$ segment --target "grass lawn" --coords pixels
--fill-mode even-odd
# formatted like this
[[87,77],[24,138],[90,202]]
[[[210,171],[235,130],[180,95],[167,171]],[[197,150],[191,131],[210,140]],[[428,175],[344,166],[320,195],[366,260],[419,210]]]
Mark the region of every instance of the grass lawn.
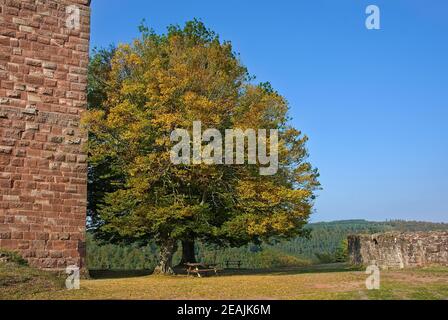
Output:
[[64,290],[62,281],[54,276],[25,267],[0,266],[0,299],[413,299],[448,299],[448,268],[431,268],[415,270],[393,271],[382,271],[381,276],[381,289],[370,291],[365,288],[366,276],[363,271],[350,269],[344,265],[338,264],[289,269],[254,271],[241,271],[222,275],[218,277],[195,278],[182,275],[174,276],[109,277],[102,279],[81,280],[81,289],[72,291]]

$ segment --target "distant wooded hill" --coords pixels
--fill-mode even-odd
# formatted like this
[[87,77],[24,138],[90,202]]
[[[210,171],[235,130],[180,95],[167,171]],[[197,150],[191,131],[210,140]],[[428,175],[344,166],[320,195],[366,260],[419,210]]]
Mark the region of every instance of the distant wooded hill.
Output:
[[[392,231],[419,231],[448,230],[448,223],[436,223],[398,220],[382,222],[372,222],[364,220],[346,220],[342,221],[312,223],[306,227],[309,231],[309,238],[299,238],[272,244],[250,245],[240,248],[216,248],[200,243],[196,245],[196,255],[199,261],[224,265],[227,260],[241,261],[244,268],[268,268],[288,266],[297,266],[322,262],[331,262],[343,259],[343,242],[349,234],[362,233],[374,233]],[[154,244],[143,247],[136,245],[123,245],[101,244],[95,241],[90,233],[87,238],[87,264],[90,269],[123,269],[127,270],[144,269],[151,269],[155,266],[158,249]],[[180,251],[175,256],[175,262],[180,260]]]

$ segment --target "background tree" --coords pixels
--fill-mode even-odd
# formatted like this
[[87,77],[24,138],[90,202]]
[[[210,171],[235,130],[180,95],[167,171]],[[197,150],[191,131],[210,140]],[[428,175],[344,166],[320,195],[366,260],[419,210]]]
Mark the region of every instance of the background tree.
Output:
[[347,262],[349,257],[348,246],[348,240],[346,239],[344,239],[340,244],[336,251],[335,256],[336,263],[337,262]]
[[[254,85],[245,68],[233,51],[230,42],[221,42],[216,34],[196,20],[186,23],[184,27],[170,26],[166,34],[159,35],[145,28],[141,28],[142,36],[131,44],[122,45],[111,53],[110,68],[102,68],[104,83],[96,87],[101,92],[94,96],[101,97],[84,118],[84,123],[93,138],[89,142],[90,162],[94,170],[104,164],[113,172],[108,176],[113,179],[113,191],[106,192],[96,207],[99,232],[114,237],[146,242],[152,239],[160,246],[159,264],[154,272],[172,273],[172,256],[179,240],[183,243],[185,259],[192,259],[191,254],[194,250],[194,241],[198,239],[215,244],[238,246],[252,242],[258,243],[278,238],[288,238],[300,235],[311,212],[314,191],[318,186],[317,173],[307,161],[305,145],[307,138],[287,124],[288,103],[267,84]],[[273,176],[259,176],[260,165],[173,165],[170,160],[171,143],[170,134],[176,127],[191,130],[193,121],[201,121],[204,128],[214,128],[223,132],[228,128],[279,129],[279,173]]]
[[[120,170],[114,170],[114,167],[107,161],[107,157],[102,157],[96,161],[90,161],[88,168],[88,206],[87,210],[88,224],[88,229],[98,231],[101,221],[97,212],[99,208],[99,204],[103,202],[105,194],[114,191],[115,180],[120,180]],[[90,59],[88,77],[88,110],[102,109],[107,99],[107,93],[106,89],[111,69],[111,62],[115,52],[115,47],[112,46],[107,49],[103,49],[99,50],[95,49]],[[98,139],[93,132],[89,132],[89,141]],[[97,236],[100,234],[97,232]]]

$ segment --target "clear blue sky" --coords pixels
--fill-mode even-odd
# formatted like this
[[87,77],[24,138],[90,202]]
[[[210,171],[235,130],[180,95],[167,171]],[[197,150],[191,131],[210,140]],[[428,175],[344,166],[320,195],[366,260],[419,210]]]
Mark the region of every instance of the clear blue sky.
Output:
[[[259,81],[268,81],[290,101],[293,124],[310,137],[309,148],[312,163],[320,170],[323,189],[319,193],[312,221],[362,218],[373,220],[398,219],[438,221],[448,221],[448,18],[448,0],[348,0],[206,1],[92,0],[92,46],[102,47],[112,43],[127,42],[139,35],[137,27],[143,19],[158,32],[164,32],[168,24],[181,24],[194,17],[199,18],[226,40],[230,40],[244,63]],[[367,30],[364,25],[366,6],[373,3],[381,8],[381,30]]]

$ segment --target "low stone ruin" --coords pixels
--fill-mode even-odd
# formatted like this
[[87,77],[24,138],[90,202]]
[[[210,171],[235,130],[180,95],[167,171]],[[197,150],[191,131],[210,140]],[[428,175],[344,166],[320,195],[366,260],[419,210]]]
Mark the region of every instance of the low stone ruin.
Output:
[[374,264],[383,269],[397,269],[432,266],[448,266],[448,231],[434,231],[430,232],[391,232],[379,234],[367,235],[352,235],[348,237],[348,244],[349,256],[351,264],[364,266]]

